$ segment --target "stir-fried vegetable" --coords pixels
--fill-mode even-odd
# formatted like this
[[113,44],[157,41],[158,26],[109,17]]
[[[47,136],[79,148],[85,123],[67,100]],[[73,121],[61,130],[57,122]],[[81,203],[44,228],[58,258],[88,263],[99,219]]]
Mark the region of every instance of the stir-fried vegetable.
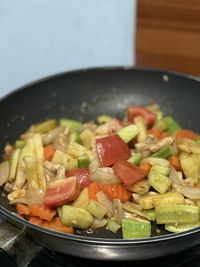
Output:
[[7,197],[10,204],[16,206],[16,212],[31,223],[68,234],[72,234],[78,229],[93,231],[99,228],[121,234],[123,239],[151,237],[151,224],[163,224],[166,230],[170,232],[179,232],[195,228],[200,226],[199,214],[200,210],[200,149],[199,134],[190,129],[184,129],[174,118],[163,113],[158,105],[154,104],[146,107],[138,106],[129,106],[123,121],[105,114],[98,116],[96,120],[84,123],[73,119],[62,118],[58,121],[51,119],[34,124],[12,144],[6,144],[4,158],[0,164],[0,184],[8,192]]

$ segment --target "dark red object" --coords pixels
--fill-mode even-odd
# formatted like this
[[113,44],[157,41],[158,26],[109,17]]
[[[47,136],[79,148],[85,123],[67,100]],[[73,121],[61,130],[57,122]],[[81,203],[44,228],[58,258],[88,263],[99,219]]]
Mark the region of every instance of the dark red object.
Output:
[[127,186],[131,186],[136,183],[136,182],[141,180],[146,176],[145,173],[140,167],[133,165],[130,163],[124,160],[122,160],[113,165],[113,170],[114,172],[117,176],[123,183],[123,184]]
[[96,139],[96,144],[97,150],[99,157],[101,163],[103,167],[105,167],[110,166],[119,161],[124,159],[124,160],[128,159],[131,155],[131,153],[126,143],[117,135],[110,135],[112,136],[108,136]]
[[44,204],[49,207],[52,208],[65,204],[69,203],[76,199],[78,196],[80,191],[77,177],[72,177],[68,178],[56,180],[52,182],[48,185],[47,190],[44,197]]
[[76,176],[78,180],[80,187],[81,191],[84,187],[86,187],[92,182],[89,178],[89,169],[87,168],[78,168],[76,169],[72,169],[74,170],[67,171],[66,176],[68,177],[72,176]]
[[134,123],[133,122],[135,117],[140,116],[142,116],[144,119],[149,129],[152,125],[153,125],[156,119],[156,114],[149,110],[143,107],[137,106],[133,106],[135,107],[129,107],[127,113],[128,118],[128,122]]

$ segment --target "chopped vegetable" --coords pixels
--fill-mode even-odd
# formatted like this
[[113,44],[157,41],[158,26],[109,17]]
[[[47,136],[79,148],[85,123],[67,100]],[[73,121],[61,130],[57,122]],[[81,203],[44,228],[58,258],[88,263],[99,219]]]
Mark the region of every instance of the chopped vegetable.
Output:
[[17,168],[18,163],[20,156],[21,149],[20,151],[20,149],[16,149],[13,154],[11,160],[10,164],[9,179],[11,182],[14,178],[15,179]]
[[70,170],[66,172],[67,177],[75,176],[77,177],[80,188],[81,189],[82,189],[86,187],[92,182],[90,178],[89,177],[89,172],[88,168],[78,168],[76,169]]
[[31,130],[36,133],[44,133],[48,132],[56,127],[56,120],[52,119],[48,120],[47,120],[43,122],[36,124],[31,127]]
[[70,130],[75,131],[79,131],[82,127],[82,123],[76,120],[72,120],[64,118],[63,118],[61,119],[60,119],[59,123],[61,127],[68,127]]
[[103,114],[101,116],[100,114],[97,118],[97,123],[100,124],[104,124],[110,122],[112,119],[113,118],[107,115]]
[[107,227],[106,228],[114,233],[118,233],[117,232],[120,228],[119,222],[118,224],[116,221],[115,221],[111,219],[109,219],[107,225]]
[[82,155],[78,158],[78,168],[87,168],[89,166],[90,162],[90,160],[87,154],[86,153]]
[[121,182],[121,181],[114,173],[112,168],[110,167],[105,167],[103,168],[97,168],[94,172],[89,175],[90,180],[91,180],[100,184],[120,184]]
[[131,192],[121,185],[119,184],[106,184],[108,185],[103,185],[101,188],[103,192],[107,195],[108,198],[112,200],[117,199],[121,200],[121,202],[125,202],[130,200],[131,196]]
[[149,171],[150,171],[152,166],[150,166],[152,165],[146,162],[143,163],[139,165],[141,166],[139,166],[144,172],[146,177],[147,175],[148,177]]
[[143,142],[146,139],[147,135],[147,127],[144,120],[141,116],[138,116],[134,118],[134,122],[138,129],[138,133],[139,132],[137,137],[137,141],[139,142]]
[[45,160],[50,161],[52,160],[55,150],[53,145],[51,144],[50,144],[44,147],[44,156]]
[[23,148],[25,146],[26,142],[23,140],[16,140],[15,144],[16,146],[16,148]]
[[74,199],[76,200],[72,203],[72,207],[73,206],[81,208],[86,208],[88,206],[90,198],[89,197],[89,191],[88,187],[85,187],[81,192],[77,199]]
[[127,161],[134,165],[138,165],[142,159],[142,154],[139,152],[130,157]]
[[156,218],[155,211],[154,207],[153,209],[143,210],[143,213],[150,217],[150,220],[154,222]]
[[198,209],[196,206],[182,205],[161,205],[155,207],[156,220],[157,224],[161,224],[178,223],[194,223],[199,221],[199,214]]
[[144,119],[146,123],[149,128],[153,125],[156,119],[156,114],[149,110],[143,107],[139,106],[135,106],[133,107],[129,107],[127,113],[128,121],[132,123],[133,123],[135,117],[140,116],[142,116]]
[[168,190],[171,186],[172,185],[172,181],[166,176],[162,175],[162,174],[155,170],[151,170],[148,176],[149,182],[152,187],[161,194],[163,194],[168,191]]
[[99,219],[102,219],[105,215],[107,212],[106,208],[96,201],[92,200],[90,200],[88,204],[87,209],[93,216]]
[[197,134],[190,130],[186,129],[182,129],[178,131],[177,131],[175,136],[177,140],[178,139],[185,138],[195,141],[196,141],[197,137]]
[[63,205],[62,207],[61,216],[61,220],[64,225],[75,227],[82,229],[87,229],[92,223],[93,222],[93,218],[91,214],[85,209],[77,207],[74,207],[70,205]]
[[178,171],[182,170],[181,169],[181,167],[179,159],[177,156],[174,155],[170,157],[169,160],[170,164]]
[[126,186],[131,186],[137,182],[138,181],[144,179],[145,175],[145,172],[140,167],[136,166],[134,166],[130,163],[124,160],[122,160],[113,165],[113,170],[114,172],[121,180]]
[[170,145],[167,145],[167,146],[161,149],[160,151],[156,152],[150,156],[153,157],[162,158],[167,159],[173,155],[173,153],[172,149]]
[[43,220],[38,217],[32,216],[29,218],[29,222],[36,225],[41,226],[43,225]]
[[30,215],[33,216],[39,217],[39,218],[43,220],[48,220],[46,221],[50,222],[56,214],[56,211],[47,207],[43,205],[34,205],[30,207]]
[[74,232],[74,230],[72,226],[68,226],[64,225],[59,217],[55,217],[51,222],[46,222],[48,221],[43,222],[42,227],[48,228],[48,229],[56,231],[61,232],[68,234],[73,234]]
[[112,136],[108,136],[96,139],[96,144],[97,150],[99,157],[101,163],[103,167],[107,167],[112,165],[117,162],[121,160],[127,160],[131,155],[130,151],[128,147],[124,141],[117,135],[110,135]]
[[76,159],[64,152],[59,150],[56,150],[52,159],[52,162],[56,164],[60,164],[64,166],[67,170],[71,170],[75,168],[77,168],[77,159]]
[[4,185],[8,180],[9,178],[9,162],[7,161],[5,161],[1,163],[0,166],[0,186]]
[[79,187],[78,180],[76,176],[72,176],[72,177],[57,180],[53,181],[48,185],[47,190],[44,197],[44,204],[49,207],[53,208],[71,202],[77,198],[79,194]]
[[129,125],[125,127],[124,127],[117,131],[117,135],[119,135],[122,140],[126,143],[130,142],[134,137],[136,137],[139,132],[139,129],[134,125]]
[[160,139],[162,133],[159,128],[153,127],[155,128],[151,128],[148,132],[150,134],[151,134],[158,139]]
[[128,219],[123,219],[122,222],[122,231],[123,239],[132,239],[139,238],[150,237],[151,235],[151,226],[150,222],[146,221],[140,221]]
[[143,196],[138,199],[138,202],[140,206],[144,209],[151,209],[157,206],[162,205],[166,205],[170,204],[175,205],[183,204],[185,203],[183,195],[177,192],[167,192],[163,194],[156,194]]
[[89,184],[88,188],[89,198],[97,201],[97,195],[96,195],[100,190],[101,192],[101,185],[100,185],[95,182],[93,182]]
[[165,224],[165,228],[167,231],[177,233],[185,231],[190,230],[192,229],[200,226],[200,223],[198,222],[194,222],[196,223],[182,223],[176,224],[178,223],[174,224]]
[[171,133],[173,133],[179,130],[181,130],[181,127],[171,116],[167,116],[160,120],[156,123],[156,126],[159,130],[164,131],[168,130]]
[[147,193],[149,191],[150,187],[149,181],[148,179],[144,179],[142,180],[137,182],[131,187],[128,188],[133,192],[141,195]]
[[23,204],[17,203],[16,206],[17,213],[20,215],[30,215],[30,211],[29,207]]

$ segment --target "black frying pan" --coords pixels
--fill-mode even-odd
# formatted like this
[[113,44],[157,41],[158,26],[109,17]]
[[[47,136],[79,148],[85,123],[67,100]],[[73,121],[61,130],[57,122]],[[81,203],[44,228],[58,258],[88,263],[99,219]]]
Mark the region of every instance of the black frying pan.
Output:
[[[122,116],[127,106],[131,104],[138,104],[143,105],[153,100],[161,106],[164,112],[171,114],[186,128],[191,128],[200,133],[200,127],[199,118],[200,112],[199,108],[200,98],[200,84],[198,80],[193,78],[154,70],[119,68],[113,69],[96,69],[77,71],[59,74],[36,82],[19,89],[1,100],[0,105],[0,112],[1,116],[0,123],[0,153],[3,154],[3,148],[6,142],[13,141],[32,124],[43,120],[47,118],[55,118],[66,117],[83,120],[95,119],[98,114],[105,113],[113,115]],[[50,249],[71,255],[94,259],[121,260],[137,260],[157,257],[179,252],[200,243],[200,228],[198,228],[178,234],[170,234],[161,229],[159,236],[154,228],[151,238],[132,240],[122,240],[119,235],[115,235],[107,231],[99,231],[92,234],[88,234],[84,232],[77,232],[76,235],[68,235],[51,231],[31,224],[12,213],[12,208],[8,203],[4,194],[0,194],[0,212],[6,215],[9,221],[21,227],[24,227],[28,234],[39,244]]]

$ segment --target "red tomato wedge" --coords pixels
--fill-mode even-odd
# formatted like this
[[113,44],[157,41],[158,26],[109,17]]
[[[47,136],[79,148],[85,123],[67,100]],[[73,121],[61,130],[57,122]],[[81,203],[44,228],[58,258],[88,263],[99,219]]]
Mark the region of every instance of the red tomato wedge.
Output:
[[127,113],[128,118],[128,122],[134,123],[133,122],[135,117],[138,116],[142,116],[144,119],[146,123],[149,128],[153,125],[156,119],[156,114],[149,110],[143,107],[137,106],[133,106],[135,107],[129,107]]
[[96,139],[96,144],[97,150],[99,157],[101,163],[103,167],[107,167],[112,165],[117,162],[124,159],[124,160],[128,159],[131,155],[131,153],[126,143],[117,135],[112,135],[108,136]]
[[89,169],[87,168],[78,168],[76,169],[72,169],[74,170],[67,171],[66,175],[67,177],[76,176],[78,180],[80,187],[80,189],[84,189],[83,188],[88,186],[92,181],[89,178]]
[[123,183],[123,184],[127,186],[131,186],[137,182],[138,181],[143,179],[146,175],[145,173],[140,167],[132,165],[132,164],[124,160],[122,160],[113,165],[113,167],[112,167],[114,172],[119,178]]
[[79,185],[77,177],[73,176],[73,177],[66,178],[64,179],[60,179],[52,182],[48,185],[47,190],[44,197],[44,202],[43,202],[46,206],[51,208],[56,207],[60,205],[66,204],[71,202],[77,198],[79,194]]

